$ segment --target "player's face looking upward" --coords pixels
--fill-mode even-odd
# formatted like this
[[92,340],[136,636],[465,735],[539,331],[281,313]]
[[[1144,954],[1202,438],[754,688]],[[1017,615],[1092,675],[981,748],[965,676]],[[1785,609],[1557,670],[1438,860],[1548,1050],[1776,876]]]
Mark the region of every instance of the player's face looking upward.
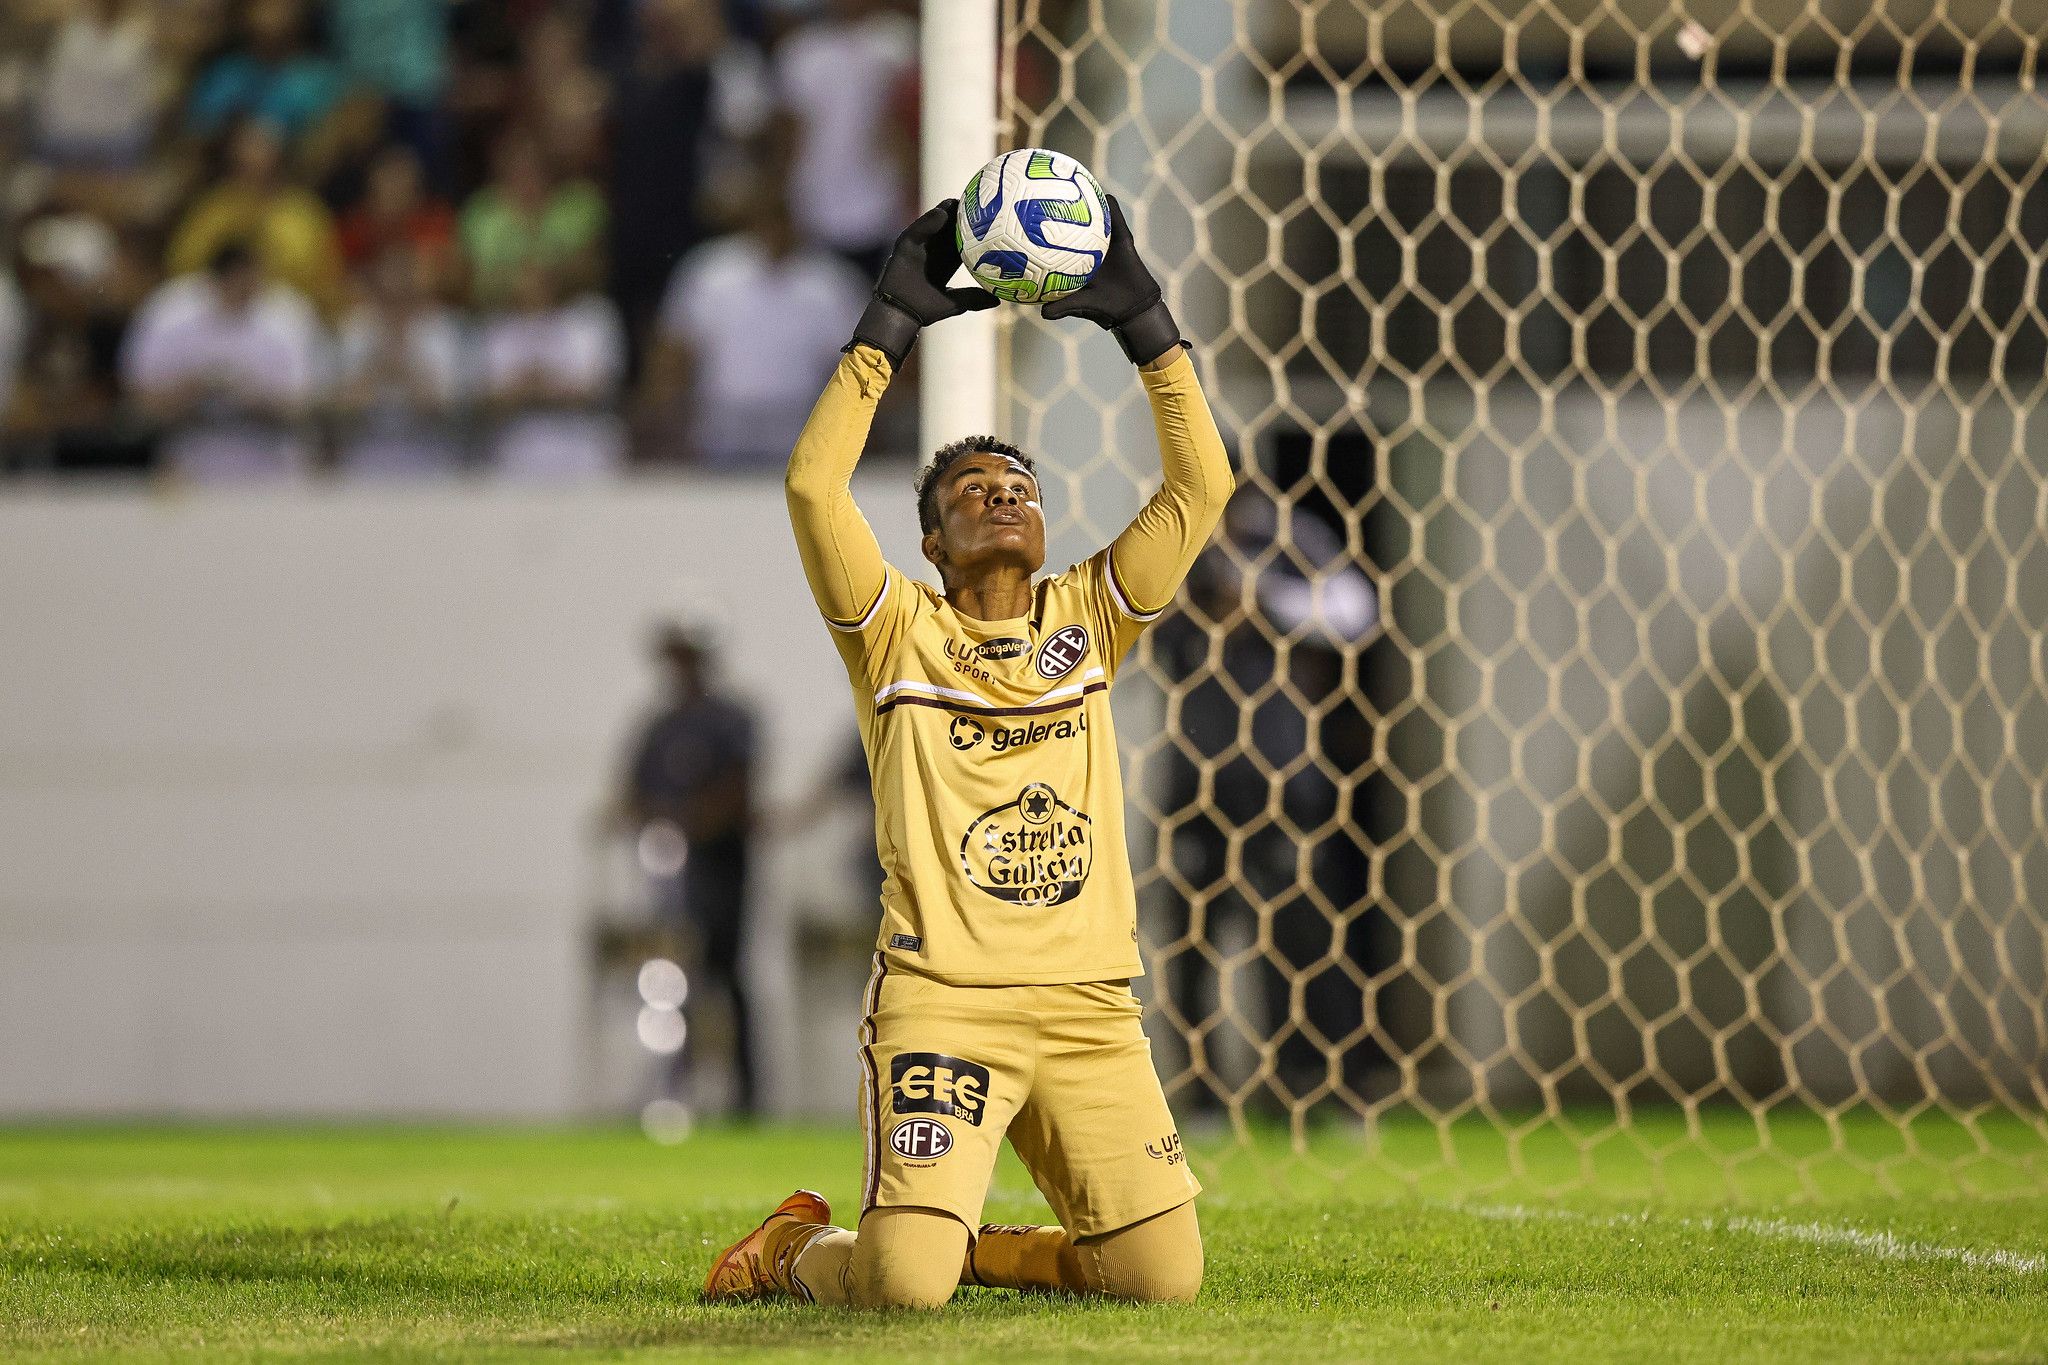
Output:
[[949,591],[995,577],[1021,573],[1027,579],[1044,565],[1045,527],[1037,480],[1023,466],[996,451],[965,455],[943,470],[936,492],[938,526],[924,536],[923,548],[926,558],[938,568]]

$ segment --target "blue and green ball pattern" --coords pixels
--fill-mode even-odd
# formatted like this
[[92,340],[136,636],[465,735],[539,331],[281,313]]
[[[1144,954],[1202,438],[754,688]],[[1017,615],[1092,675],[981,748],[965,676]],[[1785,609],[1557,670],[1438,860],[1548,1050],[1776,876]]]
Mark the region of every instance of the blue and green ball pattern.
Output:
[[[1094,177],[1074,159],[1048,150],[1026,148],[1001,155],[975,174],[963,191],[956,233],[961,254],[974,281],[1002,299],[1025,304],[1051,302],[1082,288],[1100,261],[1110,232],[1106,198]],[[1033,193],[1040,185],[1047,193]]]

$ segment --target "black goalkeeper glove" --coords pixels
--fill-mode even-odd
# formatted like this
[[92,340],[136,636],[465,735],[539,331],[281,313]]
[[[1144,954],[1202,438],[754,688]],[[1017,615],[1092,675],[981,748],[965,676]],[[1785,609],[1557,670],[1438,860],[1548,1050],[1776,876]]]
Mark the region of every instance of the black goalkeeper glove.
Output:
[[1041,315],[1050,321],[1079,316],[1111,331],[1132,363],[1147,364],[1184,341],[1154,277],[1143,262],[1117,198],[1108,196],[1111,233],[1107,251],[1086,285],[1067,297],[1043,306]]
[[949,288],[947,283],[961,266],[956,234],[957,199],[946,199],[917,219],[898,236],[868,305],[855,328],[852,344],[866,343],[882,351],[899,370],[922,328],[955,316],[996,306],[1001,300],[977,286]]

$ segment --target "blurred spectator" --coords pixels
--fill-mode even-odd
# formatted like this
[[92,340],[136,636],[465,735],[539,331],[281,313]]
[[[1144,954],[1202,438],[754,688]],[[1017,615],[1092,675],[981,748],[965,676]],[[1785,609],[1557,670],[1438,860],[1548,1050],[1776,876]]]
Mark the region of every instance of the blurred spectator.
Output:
[[237,125],[225,148],[224,177],[196,201],[174,234],[166,265],[172,275],[200,270],[229,241],[252,242],[268,274],[310,298],[328,317],[336,316],[345,302],[345,274],[330,212],[317,195],[286,180],[282,145],[276,128],[260,119],[246,119]]
[[[635,746],[622,802],[629,824],[644,837],[651,830],[684,841],[677,873],[657,880],[657,912],[686,928],[697,944],[699,966],[706,983],[727,994],[733,1015],[735,1106],[740,1115],[751,1115],[756,1105],[756,1082],[749,1003],[739,963],[747,936],[750,839],[753,831],[753,772],[756,750],[753,715],[743,704],[713,689],[710,678],[715,662],[707,643],[696,634],[672,626],[657,638],[657,651],[668,672],[668,695],[661,710],[645,725]],[[704,992],[691,990],[689,1040],[703,1036],[697,1023]],[[696,1049],[687,1047],[679,1060],[689,1067]],[[678,1074],[671,1083],[679,1088],[686,1077]]]
[[839,257],[799,242],[780,188],[766,181],[751,196],[744,230],[698,247],[677,267],[661,310],[657,337],[643,381],[640,410],[649,430],[674,429],[687,413],[687,441],[679,453],[709,468],[780,471],[870,294],[871,286]]
[[301,0],[243,0],[235,43],[201,71],[187,101],[187,123],[192,131],[206,138],[218,135],[239,119],[257,117],[279,128],[288,142],[306,135],[337,110],[347,89],[341,72],[331,61],[304,49],[306,17]]
[[204,273],[169,280],[144,303],[126,343],[121,366],[131,396],[147,418],[170,429],[161,451],[170,469],[202,481],[288,477],[306,470],[312,454],[302,425],[320,391],[321,339],[318,319],[304,299],[285,286],[267,281],[259,254],[248,242],[230,241],[216,248]]
[[34,112],[36,158],[58,169],[82,171],[126,171],[140,166],[150,149],[166,77],[155,48],[153,21],[147,5],[134,0],[83,0],[57,29],[44,58]]
[[583,35],[575,20],[560,9],[548,8],[527,27],[523,41],[515,118],[538,139],[545,159],[562,173],[572,177],[592,177],[602,171],[605,123],[610,97],[608,82],[586,59]]
[[613,409],[624,368],[624,341],[614,307],[600,294],[567,292],[551,270],[539,260],[527,260],[516,269],[509,310],[488,316],[482,325],[481,364],[483,390],[497,420],[489,456],[494,470],[506,476],[545,479],[590,477],[617,471],[623,460],[623,435]]
[[712,0],[648,0],[640,12],[636,54],[620,81],[612,145],[612,228],[610,261],[612,288],[632,338],[640,338],[676,260],[704,236],[698,215],[704,176],[704,156],[712,125],[713,61],[726,35]]
[[586,181],[557,183],[538,143],[530,136],[517,131],[507,134],[496,147],[494,182],[473,195],[463,210],[458,231],[470,270],[472,300],[482,308],[505,303],[528,264],[540,264],[566,287],[576,291],[594,285],[599,278],[598,249],[606,227],[607,208],[596,188]]
[[380,255],[368,277],[365,301],[349,316],[339,335],[335,400],[339,462],[344,474],[373,477],[403,477],[453,474],[461,464],[453,421],[463,388],[462,339],[456,319],[433,296],[431,266],[419,250],[400,242]]
[[106,224],[86,214],[51,212],[24,222],[18,238],[17,269],[27,328],[8,425],[11,444],[22,459],[57,469],[146,467],[149,449],[143,435],[118,425],[118,360],[129,313],[145,292],[147,277],[135,255]]
[[441,104],[448,78],[448,5],[445,0],[327,0],[327,20],[331,42],[346,80],[357,87],[376,92],[385,103],[385,136],[406,145],[437,189],[449,184],[448,132]]
[[824,21],[796,29],[778,48],[775,59],[775,90],[793,121],[794,151],[789,183],[793,213],[805,236],[845,255],[870,279],[877,275],[910,204],[914,146],[899,113],[898,88],[914,72],[917,53],[916,22],[890,9],[884,0],[830,0]]
[[0,433],[5,431],[11,413],[29,330],[29,315],[27,305],[11,272],[0,269]]
[[364,269],[395,247],[406,247],[418,255],[435,293],[443,291],[454,274],[455,217],[449,205],[427,192],[419,157],[409,145],[395,143],[379,152],[368,168],[365,191],[360,201],[343,217],[338,230],[339,249],[347,265],[356,272]]

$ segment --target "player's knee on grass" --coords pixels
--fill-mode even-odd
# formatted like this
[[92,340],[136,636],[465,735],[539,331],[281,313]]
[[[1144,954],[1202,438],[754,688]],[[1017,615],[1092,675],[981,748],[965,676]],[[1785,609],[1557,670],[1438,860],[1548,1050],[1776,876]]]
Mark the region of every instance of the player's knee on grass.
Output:
[[1134,1302],[1194,1302],[1203,1280],[1203,1249],[1193,1201],[1109,1234],[1076,1240],[1075,1248],[1082,1271],[1092,1292]]
[[865,1308],[931,1308],[945,1304],[955,1292],[968,1242],[968,1228],[955,1216],[926,1208],[888,1208],[871,1210],[861,1221],[851,1267],[853,1306]]

